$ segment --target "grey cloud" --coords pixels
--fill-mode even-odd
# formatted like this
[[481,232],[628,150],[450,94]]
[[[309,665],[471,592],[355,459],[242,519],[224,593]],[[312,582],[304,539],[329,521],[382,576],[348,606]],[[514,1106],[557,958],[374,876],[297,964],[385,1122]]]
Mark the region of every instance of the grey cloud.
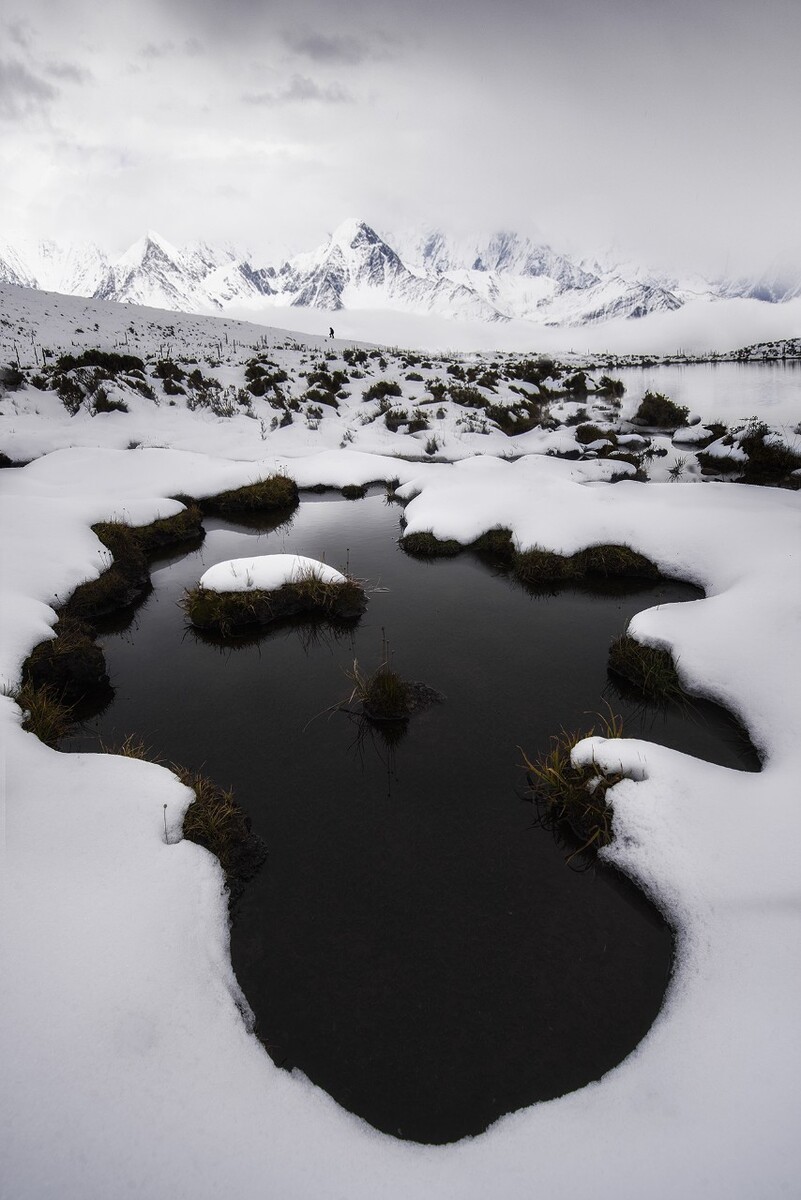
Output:
[[176,50],[175,43],[171,41],[167,41],[159,44],[152,42],[148,43],[141,48],[140,54],[142,58],[158,60],[175,54]]
[[[250,47],[255,44],[270,45],[279,44],[296,57],[316,64],[355,66],[378,57],[386,58],[409,40],[410,22],[405,19],[405,10],[396,10],[393,5],[374,0],[272,0],[268,5],[262,0],[229,0],[223,5],[217,0],[149,0],[168,19],[174,36],[200,30],[220,45]],[[408,0],[421,6],[424,0]],[[426,7],[426,19],[431,15]],[[413,27],[417,18],[411,17]]]
[[78,84],[82,84],[88,82],[92,77],[90,72],[72,63],[56,61],[47,64],[45,68],[47,74],[52,78]]
[[12,43],[23,49],[27,49],[30,45],[31,40],[29,26],[23,21],[9,22],[6,26],[6,32],[9,39]]
[[340,85],[335,83],[322,87],[313,80],[305,76],[295,75],[286,87],[271,91],[244,94],[242,99],[249,104],[270,107],[287,103],[296,103],[319,102],[327,104],[353,103],[353,96]]
[[58,90],[49,83],[33,74],[25,65],[17,61],[0,61],[0,118],[13,119],[41,110],[58,95]]
[[349,65],[356,65],[364,61],[369,55],[369,48],[357,38],[341,35],[327,35],[314,32],[306,32],[286,31],[283,36],[284,42],[296,55],[307,58],[317,63]]
[[204,53],[204,46],[197,38],[191,37],[179,43],[172,40],[166,40],[160,43],[150,42],[141,47],[139,53],[141,58],[148,60],[161,60],[167,58],[175,58],[181,56],[192,58],[198,57]]

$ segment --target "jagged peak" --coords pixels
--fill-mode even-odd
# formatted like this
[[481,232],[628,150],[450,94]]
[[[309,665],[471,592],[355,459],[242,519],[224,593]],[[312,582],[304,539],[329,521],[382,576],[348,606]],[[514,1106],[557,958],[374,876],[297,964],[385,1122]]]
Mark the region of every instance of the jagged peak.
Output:
[[121,267],[134,268],[140,265],[148,255],[154,250],[166,257],[176,265],[180,265],[182,257],[180,251],[155,230],[149,228],[145,234],[135,241],[118,259],[116,265]]
[[345,248],[351,248],[358,240],[365,240],[369,242],[378,242],[382,240],[373,228],[363,221],[357,218],[352,217],[346,219],[335,229],[330,238],[330,245]]

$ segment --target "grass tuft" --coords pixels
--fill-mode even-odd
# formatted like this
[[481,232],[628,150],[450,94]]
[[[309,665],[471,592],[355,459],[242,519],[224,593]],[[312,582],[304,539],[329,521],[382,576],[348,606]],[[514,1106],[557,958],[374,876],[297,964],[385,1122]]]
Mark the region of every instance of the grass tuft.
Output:
[[568,582],[579,578],[582,572],[574,556],[567,556],[538,547],[532,547],[531,549],[517,553],[514,559],[514,573],[522,583],[534,587],[545,584]]
[[372,720],[387,721],[406,720],[412,711],[412,688],[390,665],[388,649],[384,644],[384,658],[376,670],[369,675],[364,673],[355,658],[351,670],[346,673],[354,686],[347,703],[360,702],[366,716]]
[[647,701],[665,704],[671,701],[684,702],[687,698],[681,684],[672,655],[666,649],[646,645],[625,634],[615,639],[610,646],[608,668],[638,690]]
[[634,578],[657,579],[661,576],[658,567],[648,558],[624,544],[598,544],[584,549],[573,556],[584,575],[599,575],[605,578]]
[[23,729],[33,733],[46,745],[53,747],[68,733],[72,726],[72,707],[64,702],[56,689],[49,685],[36,686],[29,681],[19,687],[5,691],[24,712]]
[[196,797],[189,806],[184,817],[183,832],[185,838],[198,844],[212,852],[219,860],[228,880],[240,874],[243,853],[252,840],[250,820],[236,802],[232,790],[225,790],[198,772],[173,764],[172,768],[182,783],[194,791]]
[[23,683],[30,684],[35,688],[49,687],[65,705],[78,704],[89,696],[110,696],[111,690],[103,652],[92,638],[89,628],[80,622],[63,615],[55,628],[56,637],[38,644],[23,665],[22,673]]
[[[569,858],[588,850],[596,850],[612,841],[613,808],[607,800],[607,792],[625,777],[620,773],[607,773],[596,763],[574,767],[571,761],[572,750],[582,739],[595,735],[595,728],[582,732],[568,732],[563,729],[560,734],[552,737],[549,751],[541,752],[533,761],[523,752],[523,765],[527,773],[528,794],[537,807],[539,821],[543,826],[579,844]],[[622,719],[610,711],[609,716],[600,716],[602,735],[608,738],[622,737]]]
[[662,393],[654,393],[647,391],[644,396],[632,420],[645,425],[658,428],[676,428],[684,424],[689,414],[689,408],[676,404]]

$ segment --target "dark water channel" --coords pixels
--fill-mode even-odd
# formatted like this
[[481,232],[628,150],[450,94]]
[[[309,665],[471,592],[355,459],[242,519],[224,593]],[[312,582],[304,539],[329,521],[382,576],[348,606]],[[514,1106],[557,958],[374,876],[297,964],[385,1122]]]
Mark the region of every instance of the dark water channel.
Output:
[[[443,1142],[479,1132],[503,1113],[577,1089],[619,1063],[640,1042],[660,1008],[671,968],[672,934],[658,913],[634,886],[608,867],[573,871],[550,834],[534,825],[532,808],[519,798],[524,782],[519,745],[533,756],[558,729],[585,727],[605,691],[607,644],[642,607],[699,597],[696,589],[676,583],[534,598],[469,554],[428,564],[412,560],[396,546],[399,510],[373,495],[362,501],[305,499],[290,526],[267,534],[210,521],[202,550],[155,565],[153,593],[128,628],[101,637],[117,697],[101,716],[85,723],[69,749],[95,749],[134,732],[165,759],[198,768],[234,792],[269,847],[269,859],[236,905],[232,931],[232,963],[275,1062],[300,1069],[345,1107],[387,1133],[425,1142]],[[356,632],[339,639],[286,628],[230,650],[204,643],[187,630],[177,600],[208,566],[224,558],[290,550],[344,565],[348,547],[352,571],[378,587]],[[350,692],[344,673],[355,655],[369,669],[379,662],[383,626],[401,674],[438,688],[448,699],[414,718],[394,748],[341,713],[313,718]],[[724,713],[708,707],[699,716],[650,714],[610,695],[629,735],[643,736],[734,767],[755,766]]]

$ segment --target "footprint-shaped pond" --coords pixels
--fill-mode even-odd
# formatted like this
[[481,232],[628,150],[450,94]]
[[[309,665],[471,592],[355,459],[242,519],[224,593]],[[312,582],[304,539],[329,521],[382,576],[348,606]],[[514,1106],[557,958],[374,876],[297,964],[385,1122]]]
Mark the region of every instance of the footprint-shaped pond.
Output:
[[[234,906],[231,946],[234,969],[257,1018],[258,1032],[277,1064],[301,1070],[344,1106],[384,1132],[416,1141],[440,1143],[479,1133],[502,1114],[575,1090],[617,1065],[641,1040],[659,1011],[671,972],[672,933],[658,912],[628,880],[601,864],[580,872],[565,866],[565,850],[534,823],[531,805],[524,803],[520,745],[533,756],[559,728],[586,728],[607,689],[607,647],[636,611],[662,603],[696,600],[699,591],[677,582],[532,597],[471,554],[432,563],[415,562],[398,548],[398,511],[375,494],[357,503],[323,497],[304,499],[291,524],[267,534],[210,520],[201,550],[153,565],[154,590],[129,626],[101,636],[116,694],[107,711],[84,724],[69,749],[96,749],[137,733],[155,755],[199,769],[234,792],[269,848],[268,861]],[[367,612],[351,635],[304,637],[303,626],[280,629],[234,649],[219,649],[188,632],[178,600],[218,560],[287,550],[345,565],[374,586]],[[399,672],[444,692],[446,700],[415,717],[394,748],[341,713],[322,713],[350,692],[345,673],[355,655],[367,669],[379,662],[384,628]],[[688,713],[653,714],[615,696],[628,735],[644,736],[726,765],[754,770],[758,764],[727,715],[709,705]]]

